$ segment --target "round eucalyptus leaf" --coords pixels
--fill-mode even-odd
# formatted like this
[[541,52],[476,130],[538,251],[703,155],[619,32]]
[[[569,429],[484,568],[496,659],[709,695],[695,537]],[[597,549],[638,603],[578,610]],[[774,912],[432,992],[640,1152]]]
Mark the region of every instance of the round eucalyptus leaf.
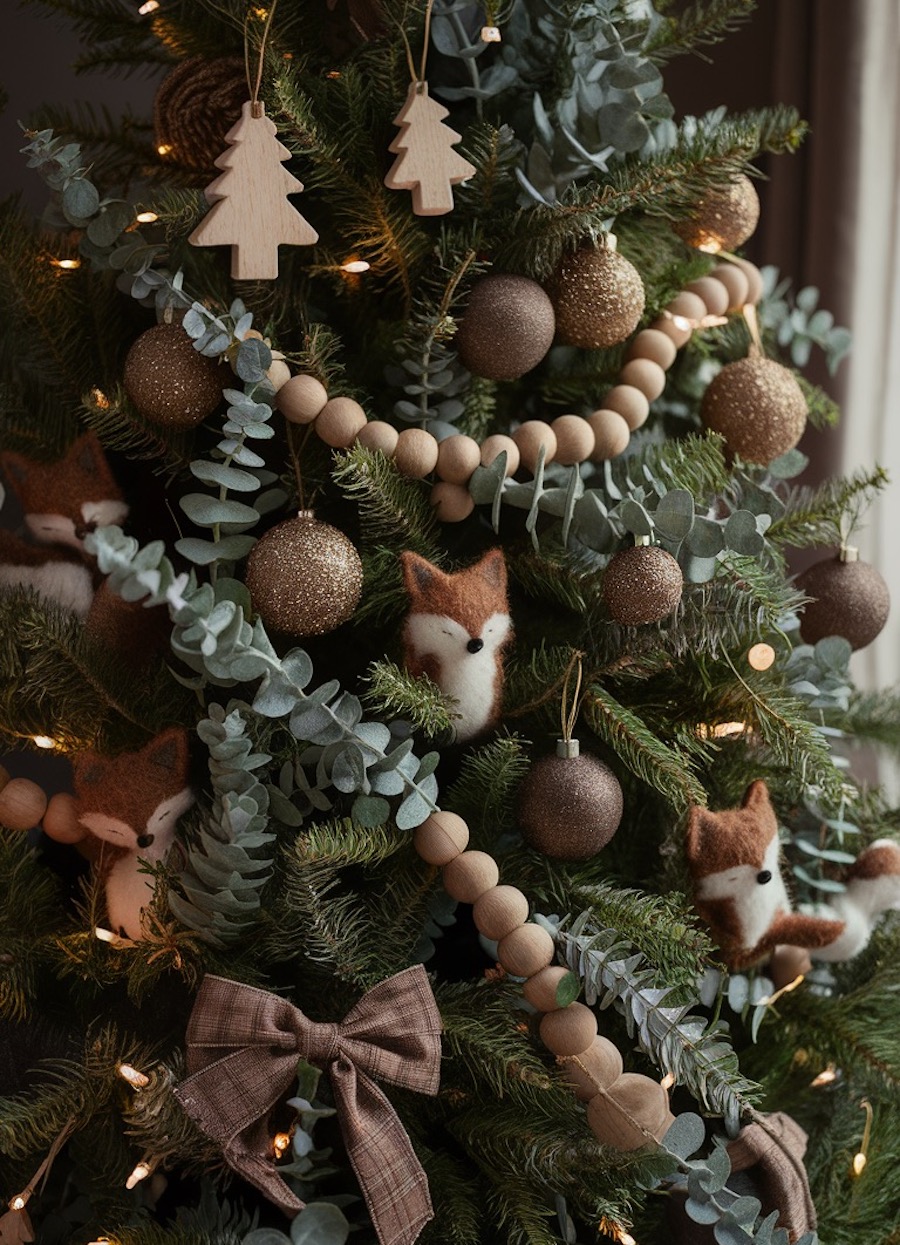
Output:
[[99,193],[92,183],[86,179],[79,178],[70,182],[65,188],[62,195],[62,203],[64,212],[69,220],[81,222],[91,217],[98,211],[100,202]]
[[661,499],[653,516],[653,522],[659,534],[670,540],[681,541],[691,529],[694,521],[695,510],[693,497],[687,490],[675,489],[669,492]]
[[652,521],[646,509],[632,498],[627,498],[618,506],[616,513],[626,531],[638,536],[651,536],[654,530]]
[[650,136],[650,129],[635,108],[621,103],[610,103],[602,107],[597,114],[597,118],[603,140],[614,145],[620,152],[630,152],[639,150]]
[[714,558],[724,547],[724,540],[722,528],[719,524],[711,520],[699,516],[695,519],[690,531],[685,539],[685,548],[697,558],[706,559]]
[[764,539],[758,530],[755,516],[748,511],[738,510],[731,514],[725,524],[724,531],[724,538],[728,547],[740,554],[747,556],[755,556],[761,551],[764,545]]

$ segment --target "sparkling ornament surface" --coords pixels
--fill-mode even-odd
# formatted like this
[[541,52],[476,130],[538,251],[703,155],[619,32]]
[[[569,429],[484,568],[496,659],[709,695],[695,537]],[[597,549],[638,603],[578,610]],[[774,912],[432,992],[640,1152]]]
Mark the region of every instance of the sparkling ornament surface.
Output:
[[131,346],[125,361],[123,384],[128,397],[142,416],[152,423],[173,429],[195,427],[215,411],[222,401],[222,390],[233,378],[230,370],[195,350],[190,338],[178,324],[160,324],[142,333]]
[[636,268],[616,251],[602,246],[592,250],[582,249],[565,256],[547,287],[556,314],[557,338],[563,344],[585,348],[605,348],[624,341],[636,328],[644,309],[645,295],[642,280]]
[[158,89],[154,103],[154,137],[157,150],[162,150],[166,157],[198,173],[209,174],[214,171],[214,162],[223,151],[225,134],[240,117],[243,103],[247,96],[246,74],[243,59],[236,57],[209,58],[196,55],[183,61],[165,77]]
[[491,274],[479,280],[473,288],[454,341],[462,363],[473,375],[492,380],[514,380],[531,370],[545,357],[553,341],[556,324],[552,303],[541,286],[529,278],[505,274]]
[[537,761],[522,784],[519,797],[519,815],[522,832],[529,845],[551,858],[561,860],[585,860],[599,852],[612,838],[619,826],[623,809],[622,790],[616,777],[608,766],[588,753],[573,757],[546,756]]
[[814,644],[826,636],[839,635],[846,639],[854,650],[863,648],[874,640],[886,623],[890,608],[890,594],[885,580],[873,566],[862,561],[842,561],[837,557],[816,562],[797,578],[796,588],[815,599],[805,606],[800,616],[800,633],[805,643]]
[[705,425],[724,436],[729,449],[749,462],[766,465],[794,447],[800,439],[806,426],[808,408],[802,390],[791,372],[776,362],[763,358],[749,357],[727,365],[712,381],[703,398],[700,414]]
[[637,626],[659,621],[673,612],[682,598],[683,576],[676,559],[663,549],[653,546],[633,546],[621,551],[612,558],[604,574],[602,595],[613,619],[623,625]]
[[746,241],[755,231],[760,217],[760,201],[753,182],[745,175],[741,174],[732,182],[701,199],[695,211],[688,220],[677,223],[674,228],[688,245],[713,254],[721,250],[732,251]]
[[299,517],[280,523],[263,536],[250,553],[247,564],[246,581],[254,606],[267,626],[288,635],[301,637],[325,634],[335,629],[352,616],[362,591],[363,569],[359,554],[349,539],[337,529],[312,517],[311,512],[302,512]]

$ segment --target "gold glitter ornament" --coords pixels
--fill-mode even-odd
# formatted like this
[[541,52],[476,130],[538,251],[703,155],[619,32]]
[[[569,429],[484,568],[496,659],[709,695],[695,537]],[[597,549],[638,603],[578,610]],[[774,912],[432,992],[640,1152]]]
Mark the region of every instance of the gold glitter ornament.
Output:
[[506,274],[491,274],[479,280],[473,287],[454,342],[463,366],[475,376],[496,381],[516,380],[539,364],[552,346],[555,329],[554,309],[542,286],[529,278]]
[[625,341],[637,326],[644,311],[645,293],[640,274],[632,264],[609,245],[590,249],[580,249],[565,256],[548,284],[547,289],[556,314],[557,340],[563,344],[588,349],[606,348]]
[[858,551],[853,547],[846,547],[836,557],[824,559],[812,565],[797,578],[796,588],[813,599],[804,607],[800,617],[800,634],[806,644],[815,644],[826,636],[837,635],[846,639],[854,650],[863,648],[874,640],[886,623],[890,607],[890,594],[885,580],[873,566],[858,559]]
[[588,859],[605,847],[618,829],[623,809],[622,790],[612,770],[595,756],[580,753],[578,739],[558,740],[556,754],[543,757],[534,764],[522,785],[519,796],[519,817],[523,835],[529,845],[552,859],[576,861]]
[[263,536],[250,552],[245,579],[254,607],[267,627],[290,636],[305,637],[329,633],[351,617],[358,603],[362,589],[363,569],[359,554],[350,540],[338,529],[316,519],[311,511],[301,511],[298,516],[280,523]]
[[124,366],[123,382],[126,394],[140,414],[151,423],[171,429],[185,429],[195,427],[215,411],[222,401],[222,391],[233,378],[229,368],[195,350],[191,340],[179,324],[159,324],[142,333],[129,349]]
[[712,381],[702,400],[700,416],[707,427],[723,435],[730,451],[740,455],[745,461],[766,465],[795,446],[805,430],[808,410],[803,392],[791,371],[772,360],[752,356],[727,365]]
[[635,545],[622,550],[612,558],[604,574],[602,595],[613,620],[622,625],[637,626],[657,622],[674,611],[681,599],[683,587],[683,575],[675,557],[657,546]]
[[709,253],[717,253],[722,250],[731,251],[744,243],[755,231],[760,217],[760,201],[753,182],[744,174],[740,174],[731,183],[704,196],[688,219],[675,224],[674,229],[688,245]]

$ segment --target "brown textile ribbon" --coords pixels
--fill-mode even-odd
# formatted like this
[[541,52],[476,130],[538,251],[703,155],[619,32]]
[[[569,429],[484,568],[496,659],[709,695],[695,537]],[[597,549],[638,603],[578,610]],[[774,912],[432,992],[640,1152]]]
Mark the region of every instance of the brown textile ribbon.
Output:
[[382,1245],[410,1245],[433,1215],[427,1181],[401,1122],[387,1098],[373,1082],[372,1077],[432,1096],[439,1088],[441,1019],[424,969],[419,964],[380,983],[361,998],[340,1024],[314,1022],[281,996],[223,978],[207,974],[198,993],[187,1030],[187,1065],[190,1076],[175,1092],[183,1108],[206,1134],[219,1143],[229,1165],[291,1216],[305,1207],[276,1172],[268,1117],[274,1105],[294,1084],[298,1059],[328,1070],[344,1141]]

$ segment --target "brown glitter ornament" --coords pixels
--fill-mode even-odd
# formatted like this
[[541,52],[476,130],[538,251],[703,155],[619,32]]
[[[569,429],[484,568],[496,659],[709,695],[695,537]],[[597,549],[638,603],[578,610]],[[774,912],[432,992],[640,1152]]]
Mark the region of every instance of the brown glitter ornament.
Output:
[[716,253],[722,250],[731,251],[744,243],[755,231],[760,215],[759,197],[751,180],[741,173],[731,183],[704,196],[688,219],[674,224],[675,231],[688,245],[709,253]]
[[599,852],[612,838],[619,826],[623,809],[622,790],[612,770],[597,758],[580,752],[578,740],[558,740],[556,754],[543,757],[534,764],[522,785],[519,796],[519,817],[523,835],[529,845],[552,859],[563,860],[585,860]]
[[858,551],[853,547],[846,547],[835,557],[822,560],[812,565],[797,578],[796,588],[814,599],[805,606],[800,617],[800,633],[805,643],[814,644],[826,636],[837,635],[846,639],[854,650],[863,648],[874,640],[886,623],[890,607],[890,596],[886,582],[874,567],[858,559]]
[[195,350],[191,340],[179,324],[159,324],[143,332],[130,347],[125,362],[123,384],[128,397],[140,414],[151,423],[171,429],[185,429],[195,427],[215,411],[222,401],[222,390],[233,378],[229,368]]
[[683,574],[673,555],[656,546],[636,545],[618,552],[611,560],[604,574],[602,595],[613,620],[622,625],[637,626],[657,622],[672,613],[680,602],[683,588]]
[[280,523],[261,538],[249,555],[245,578],[254,606],[266,625],[287,635],[302,637],[325,634],[332,631],[352,616],[362,591],[363,570],[359,554],[349,539],[336,528],[315,518],[311,511],[301,511],[297,517]]
[[214,171],[214,162],[222,152],[225,133],[239,120],[247,92],[246,74],[243,59],[236,57],[209,58],[196,56],[183,61],[165,77],[156,94],[153,119],[155,144],[160,155],[198,173],[208,174]]
[[565,256],[547,286],[556,316],[557,338],[563,344],[589,349],[604,348],[623,342],[634,331],[643,313],[645,301],[644,287],[637,269],[610,245],[589,249],[580,249]]
[[474,285],[454,341],[463,366],[474,375],[496,381],[517,379],[541,362],[552,345],[556,325],[552,303],[539,283],[528,278],[506,274],[490,274]]
[[705,426],[724,435],[729,450],[749,462],[766,465],[795,446],[805,430],[808,411],[806,400],[796,379],[788,369],[773,361],[762,357],[748,357],[728,365],[715,377],[703,397],[700,414]]

